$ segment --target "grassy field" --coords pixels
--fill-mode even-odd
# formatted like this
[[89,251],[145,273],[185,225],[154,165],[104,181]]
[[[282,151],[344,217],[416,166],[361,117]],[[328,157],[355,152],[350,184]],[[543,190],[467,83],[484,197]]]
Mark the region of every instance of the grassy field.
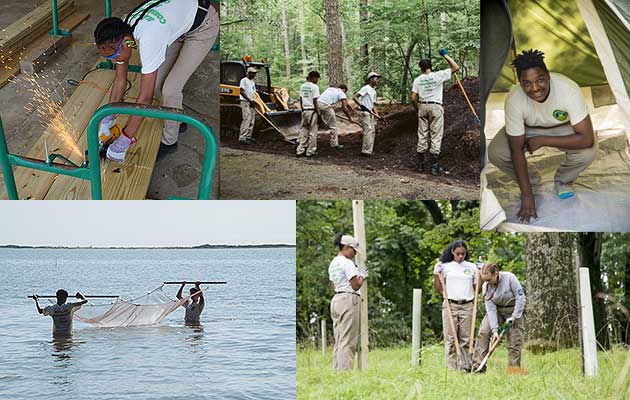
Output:
[[[625,364],[630,363],[630,351],[621,349],[599,353],[600,374],[595,378],[587,379],[582,376],[578,349],[564,350],[544,355],[537,355],[527,352],[523,354],[523,367],[529,372],[525,376],[507,374],[507,352],[503,346],[490,359],[486,374],[470,374],[454,371],[447,371],[444,366],[443,347],[435,345],[423,349],[421,366],[413,369],[410,364],[410,348],[371,350],[369,354],[369,368],[364,371],[337,373],[332,370],[331,351],[324,356],[319,350],[299,350],[297,354],[297,399],[484,399],[528,399],[630,399],[630,376],[628,372],[620,379]],[[617,380],[622,383],[615,387]]]

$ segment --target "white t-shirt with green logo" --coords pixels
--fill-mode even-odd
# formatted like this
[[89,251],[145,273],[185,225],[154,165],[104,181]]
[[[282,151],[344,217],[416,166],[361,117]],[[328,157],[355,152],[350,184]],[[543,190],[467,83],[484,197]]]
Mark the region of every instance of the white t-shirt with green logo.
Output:
[[550,73],[550,94],[543,104],[528,97],[519,85],[513,86],[507,96],[504,104],[505,116],[505,129],[507,134],[511,136],[520,136],[525,134],[525,127],[532,127],[549,128],[568,123],[576,125],[589,115],[588,107],[578,85],[567,77],[557,73]]
[[329,266],[329,280],[335,284],[335,292],[349,292],[358,293],[351,286],[350,281],[352,278],[361,274],[353,261],[343,256],[337,255],[331,262]]
[[476,273],[478,269],[476,265],[470,262],[466,261],[459,263],[453,261],[446,263],[438,263],[434,268],[434,274],[436,275],[442,272],[444,277],[449,300],[464,301],[473,300],[474,296],[473,286],[475,282]]
[[[167,48],[181,36],[189,31],[193,24],[198,6],[198,0],[167,0],[151,8],[134,29],[133,35],[138,45],[142,67],[142,74],[148,74],[156,71],[165,60]],[[136,10],[129,20],[129,24],[133,25],[145,9],[159,0],[153,0]],[[211,6],[208,12],[216,12]]]
[[427,74],[422,74],[415,79],[412,86],[412,92],[417,94],[420,102],[433,102],[442,103],[443,89],[443,83],[447,81],[451,78],[452,73],[450,69],[446,69],[441,71],[431,72]]
[[315,100],[320,96],[319,87],[315,84],[311,82],[306,82],[301,85],[300,90],[300,95],[302,102],[302,106],[303,110],[313,110],[314,108]]

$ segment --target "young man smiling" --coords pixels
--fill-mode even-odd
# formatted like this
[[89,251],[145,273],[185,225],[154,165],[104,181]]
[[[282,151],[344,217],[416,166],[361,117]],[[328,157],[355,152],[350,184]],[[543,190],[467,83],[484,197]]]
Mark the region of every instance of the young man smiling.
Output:
[[505,127],[497,133],[488,148],[488,159],[498,168],[517,181],[521,192],[521,205],[517,217],[520,222],[527,223],[533,218],[538,218],[532,186],[540,183],[540,177],[529,173],[525,152],[533,153],[538,149],[544,147],[553,147],[565,152],[566,156],[557,170],[554,179],[554,186],[556,193],[562,200],[574,195],[572,184],[580,174],[596,159],[598,146],[586,102],[577,84],[563,75],[549,72],[544,62],[544,54],[538,50],[527,50],[517,56],[512,63],[516,70],[520,85],[512,87],[505,100]]
[[[116,73],[109,100],[112,103],[122,101],[127,85],[128,64],[134,49],[138,49],[142,67],[141,74],[140,93],[136,103],[151,104],[154,93],[164,106],[182,109],[183,100],[183,87],[208,53],[217,37],[219,28],[218,5],[210,0],[150,0],[142,3],[127,15],[124,20],[112,17],[103,20],[97,25],[94,34],[99,53],[116,64]],[[135,136],[144,118],[137,116],[130,116],[121,134],[107,149],[107,158],[117,162],[124,162],[126,151],[136,140]],[[165,121],[160,150],[161,154],[175,150],[181,123],[173,121]],[[108,136],[115,120],[115,115],[102,119],[99,130],[99,138]]]

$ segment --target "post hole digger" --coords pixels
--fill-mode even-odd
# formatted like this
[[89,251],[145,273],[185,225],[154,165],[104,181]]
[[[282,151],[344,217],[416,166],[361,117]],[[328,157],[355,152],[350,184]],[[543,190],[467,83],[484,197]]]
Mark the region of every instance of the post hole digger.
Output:
[[468,372],[471,371],[473,363],[472,362],[472,355],[468,352],[463,352],[461,349],[453,316],[451,306],[449,301],[447,289],[445,283],[444,277],[442,271],[438,274],[443,293],[443,295],[447,309],[447,313],[449,324],[451,331],[451,336],[454,341],[457,357],[457,365],[458,369]]

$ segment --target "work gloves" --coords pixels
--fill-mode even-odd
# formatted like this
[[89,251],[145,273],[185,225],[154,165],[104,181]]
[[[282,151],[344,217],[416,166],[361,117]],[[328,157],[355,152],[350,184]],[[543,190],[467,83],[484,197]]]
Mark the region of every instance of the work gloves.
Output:
[[443,48],[443,49],[438,50],[438,53],[442,56],[448,55],[448,53],[447,49]]
[[99,138],[102,136],[108,136],[110,131],[110,128],[114,125],[115,121],[115,115],[108,115],[102,119],[99,125]]
[[512,325],[514,321],[514,317],[510,317],[506,319],[506,324],[510,326]]

